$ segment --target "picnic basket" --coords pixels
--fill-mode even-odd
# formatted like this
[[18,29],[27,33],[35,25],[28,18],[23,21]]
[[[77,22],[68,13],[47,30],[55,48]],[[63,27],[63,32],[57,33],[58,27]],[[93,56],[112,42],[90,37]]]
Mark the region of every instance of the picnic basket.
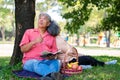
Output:
[[[65,62],[66,60],[67,55],[68,57],[67,53],[67,51],[64,57],[64,58],[63,62],[64,60],[63,64],[62,62],[61,73],[67,75],[71,75],[78,74],[82,72],[82,68],[78,70],[79,69],[76,69],[68,68],[68,64],[67,66],[68,62]],[[78,53],[76,53],[76,62],[78,62]]]

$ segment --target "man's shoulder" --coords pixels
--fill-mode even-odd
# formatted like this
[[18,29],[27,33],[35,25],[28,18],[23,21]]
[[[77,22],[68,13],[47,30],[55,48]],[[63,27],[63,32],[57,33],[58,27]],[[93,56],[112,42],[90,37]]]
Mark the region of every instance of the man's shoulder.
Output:
[[26,32],[33,32],[38,31],[36,29],[32,28],[31,29],[27,29]]

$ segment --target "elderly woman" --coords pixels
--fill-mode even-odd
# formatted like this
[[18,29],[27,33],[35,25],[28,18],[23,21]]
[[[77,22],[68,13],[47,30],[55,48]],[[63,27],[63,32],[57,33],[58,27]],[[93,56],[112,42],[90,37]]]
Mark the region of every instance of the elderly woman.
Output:
[[[51,73],[55,72],[59,72],[60,70],[60,64],[59,60],[55,59],[50,59],[49,57],[45,58],[41,57],[42,53],[46,51],[49,52],[55,53],[58,50],[56,44],[56,38],[55,36],[57,35],[51,35],[49,30],[52,27],[50,26],[54,27],[54,25],[56,25],[52,20],[51,22],[51,17],[46,13],[40,13],[38,21],[38,27],[34,29],[30,29],[26,30],[21,41],[20,46],[21,50],[23,53],[23,60],[22,58],[23,65],[23,69],[26,70],[33,72],[34,72],[40,75],[45,76],[49,75]],[[56,79],[54,80],[58,80],[60,79]],[[57,33],[59,33],[59,30],[58,31]],[[59,29],[59,27],[57,28]],[[56,74],[55,75],[56,77]]]
[[94,66],[102,66],[112,64],[116,64],[117,60],[113,60],[111,61],[105,62],[98,60],[91,56],[87,55],[85,55],[78,53],[76,48],[67,43],[67,41],[66,41],[60,36],[58,32],[60,31],[57,25],[54,25],[54,28],[53,26],[49,27],[49,30],[48,30],[51,35],[55,36],[56,34],[56,44],[58,49],[62,51],[61,52],[64,54],[59,54],[58,57],[59,60],[60,58],[61,63],[65,62],[69,62],[69,63],[78,61],[78,65],[81,65],[83,69],[93,68],[91,67]]
[[[100,61],[91,56],[84,55],[79,53],[78,55],[77,49],[66,42],[62,37],[58,36],[56,38],[57,48],[62,51],[63,54],[59,54],[58,56],[58,60],[59,59],[63,62],[61,63],[65,62],[69,62],[69,63],[78,61],[78,65],[81,65],[83,69],[93,68],[91,67],[93,66],[102,66],[112,64],[116,64],[117,60],[114,60],[106,62]],[[78,57],[79,58],[76,57],[77,55]],[[66,60],[65,58],[66,56]]]

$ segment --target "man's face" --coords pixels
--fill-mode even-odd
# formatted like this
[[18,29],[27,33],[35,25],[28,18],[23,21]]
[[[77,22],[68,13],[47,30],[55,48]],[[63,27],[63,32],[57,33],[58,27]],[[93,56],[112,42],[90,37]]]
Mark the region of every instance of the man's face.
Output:
[[38,24],[39,27],[47,28],[47,25],[48,27],[50,23],[47,16],[43,15],[42,15],[39,17]]

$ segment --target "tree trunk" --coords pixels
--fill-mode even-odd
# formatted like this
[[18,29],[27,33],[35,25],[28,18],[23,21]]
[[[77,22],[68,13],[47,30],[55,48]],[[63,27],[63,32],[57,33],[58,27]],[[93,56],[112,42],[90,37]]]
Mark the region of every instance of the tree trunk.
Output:
[[108,38],[107,43],[106,47],[110,47],[110,43],[111,31],[109,31],[111,30],[107,31],[107,40]]
[[84,33],[83,38],[83,47],[87,46],[86,45],[86,39],[85,41],[86,37]]
[[5,41],[5,27],[3,25],[1,28],[2,40],[3,41]]
[[76,42],[77,46],[79,46],[79,33],[77,33],[77,37]]
[[21,62],[22,58],[22,56],[23,56],[19,46],[21,40],[24,33],[26,29],[33,28],[34,28],[34,24],[35,10],[35,0],[15,0],[15,16],[16,30],[15,40],[13,53],[10,61],[10,65],[14,65],[20,62]]

